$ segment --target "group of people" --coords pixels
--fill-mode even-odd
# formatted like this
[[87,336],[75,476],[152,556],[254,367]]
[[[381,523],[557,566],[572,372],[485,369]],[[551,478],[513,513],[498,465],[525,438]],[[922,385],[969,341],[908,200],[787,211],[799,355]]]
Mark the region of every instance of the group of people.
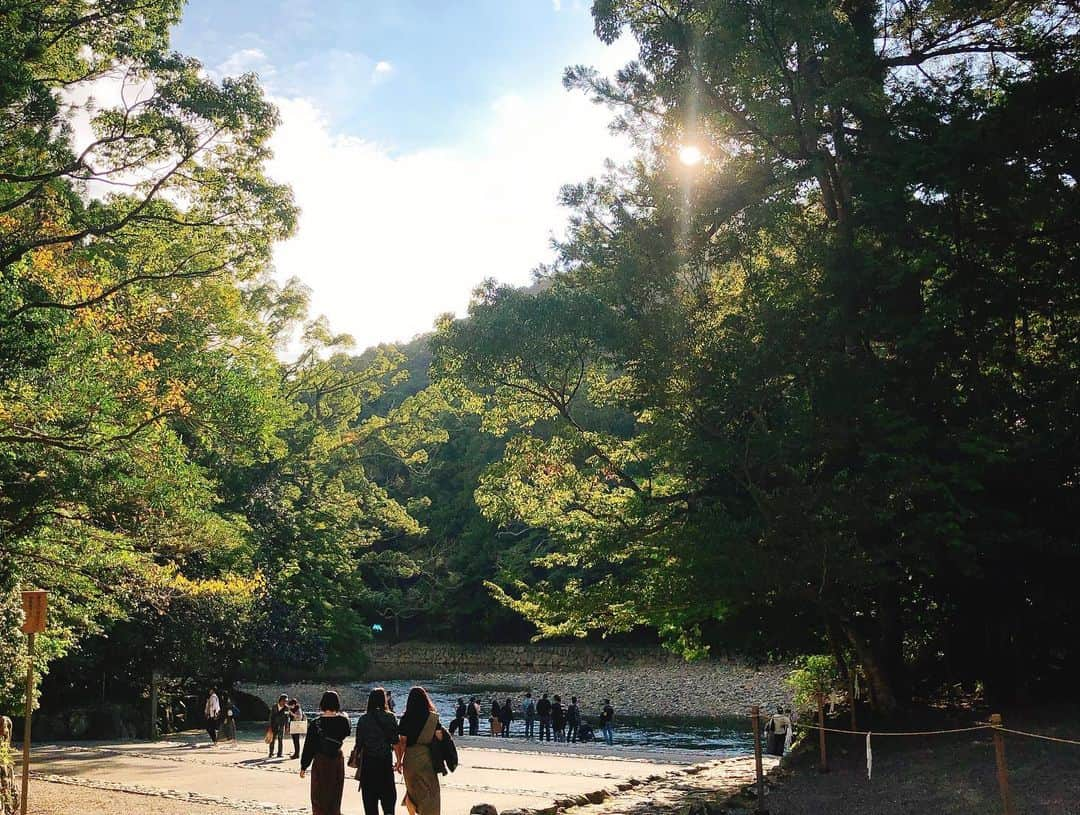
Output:
[[269,748],[268,758],[273,757],[276,743],[278,759],[282,757],[284,739],[291,738],[294,752],[288,758],[293,759],[299,758],[301,749],[300,744],[301,736],[307,733],[307,718],[298,700],[282,693],[270,711],[266,742]]
[[[348,764],[358,781],[365,815],[378,815],[380,806],[384,815],[393,815],[396,801],[395,772],[403,776],[405,787],[404,804],[411,815],[440,815],[441,799],[438,772],[445,769],[449,738],[442,727],[434,704],[424,688],[417,686],[410,690],[403,715],[398,720],[388,707],[388,693],[380,686],[369,693],[366,709],[357,722],[354,745]],[[351,734],[351,721],[342,710],[338,693],[328,690],[320,700],[320,715],[310,722],[300,756],[300,778],[311,772],[311,802],[313,815],[341,815],[346,763],[343,747]]]
[[[564,704],[561,695],[555,694],[552,699],[544,692],[538,701],[530,691],[525,694],[520,706],[520,717],[510,697],[501,703],[493,698],[487,712],[491,736],[510,737],[512,723],[520,718],[524,723],[524,735],[527,740],[537,738],[537,732],[541,741],[567,742],[591,741],[594,737],[593,728],[584,719],[577,697],[572,695],[568,704]],[[482,704],[477,697],[471,697],[467,703],[463,697],[458,699],[455,716],[450,726],[450,733],[463,734],[466,721],[471,736],[479,735]],[[609,699],[605,699],[599,717],[599,722],[604,742],[613,745],[615,712]]]

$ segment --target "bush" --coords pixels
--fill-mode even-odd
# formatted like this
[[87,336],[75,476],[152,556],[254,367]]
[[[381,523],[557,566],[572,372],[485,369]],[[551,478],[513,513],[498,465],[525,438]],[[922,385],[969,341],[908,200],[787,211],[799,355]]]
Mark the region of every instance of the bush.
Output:
[[794,705],[801,712],[817,710],[817,694],[822,693],[828,695],[840,687],[840,673],[835,658],[829,655],[811,655],[802,657],[795,662],[800,666],[788,675],[785,683],[793,689]]

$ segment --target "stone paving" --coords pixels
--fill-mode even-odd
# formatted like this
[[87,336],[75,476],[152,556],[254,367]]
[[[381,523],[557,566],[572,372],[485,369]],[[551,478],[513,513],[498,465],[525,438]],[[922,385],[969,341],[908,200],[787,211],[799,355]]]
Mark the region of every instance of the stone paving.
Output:
[[[461,763],[456,773],[443,778],[443,811],[448,815],[467,813],[477,803],[491,804],[501,813],[516,810],[543,813],[569,808],[574,812],[614,814],[621,800],[634,805],[668,795],[663,790],[689,790],[717,784],[734,789],[752,780],[752,761],[738,759],[690,765],[709,756],[701,753],[656,750],[651,753],[588,746],[571,752],[567,745],[522,744],[496,749],[484,745],[490,740],[465,738],[458,741]],[[35,781],[143,796],[146,803],[139,811],[154,815],[153,800],[208,805],[221,812],[293,815],[309,812],[308,782],[298,778],[298,761],[266,759],[261,742],[242,742],[236,746],[210,747],[205,739],[189,736],[168,741],[64,744],[35,747],[33,764]],[[362,811],[355,783],[347,781],[343,813],[357,815]]]

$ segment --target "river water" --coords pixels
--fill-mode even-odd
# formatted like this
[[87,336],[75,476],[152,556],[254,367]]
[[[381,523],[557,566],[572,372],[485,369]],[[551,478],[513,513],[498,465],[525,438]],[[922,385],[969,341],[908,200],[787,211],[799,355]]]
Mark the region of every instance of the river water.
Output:
[[[666,717],[638,717],[621,715],[616,709],[615,730],[615,743],[621,747],[649,749],[665,748],[702,751],[712,757],[742,756],[753,752],[752,735],[745,718],[711,719],[681,715]],[[488,715],[493,697],[503,703],[508,696],[512,701],[516,716],[521,717],[521,691],[495,687],[459,686],[444,678],[421,679],[373,678],[361,683],[355,683],[355,687],[364,689],[381,686],[392,692],[397,714],[403,712],[409,689],[418,683],[426,688],[436,705],[442,722],[447,725],[453,718],[458,698],[476,696],[482,704],[481,735],[489,734]],[[599,710],[585,709],[583,719],[593,726],[599,736]],[[524,722],[519,718],[512,723],[510,739],[524,737]],[[360,711],[348,711],[354,720]],[[563,700],[565,705],[570,701],[568,693]]]

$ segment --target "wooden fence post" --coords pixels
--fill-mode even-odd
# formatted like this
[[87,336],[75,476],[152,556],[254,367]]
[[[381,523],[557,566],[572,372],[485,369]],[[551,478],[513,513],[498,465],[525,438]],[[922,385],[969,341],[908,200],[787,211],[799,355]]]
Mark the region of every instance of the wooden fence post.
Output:
[[757,803],[755,811],[756,815],[769,815],[764,808],[764,788],[762,758],[761,734],[762,730],[760,722],[760,706],[754,705],[751,709],[752,727],[754,735],[754,748],[757,792]]
[[825,719],[824,708],[824,693],[817,693],[819,721],[819,737],[820,759],[818,770],[821,773],[828,773],[828,768],[826,746]]
[[1005,815],[1015,815],[1009,785],[1003,735],[999,730],[1003,723],[1001,714],[992,714],[990,720],[993,730],[993,736],[995,751],[998,783]]

